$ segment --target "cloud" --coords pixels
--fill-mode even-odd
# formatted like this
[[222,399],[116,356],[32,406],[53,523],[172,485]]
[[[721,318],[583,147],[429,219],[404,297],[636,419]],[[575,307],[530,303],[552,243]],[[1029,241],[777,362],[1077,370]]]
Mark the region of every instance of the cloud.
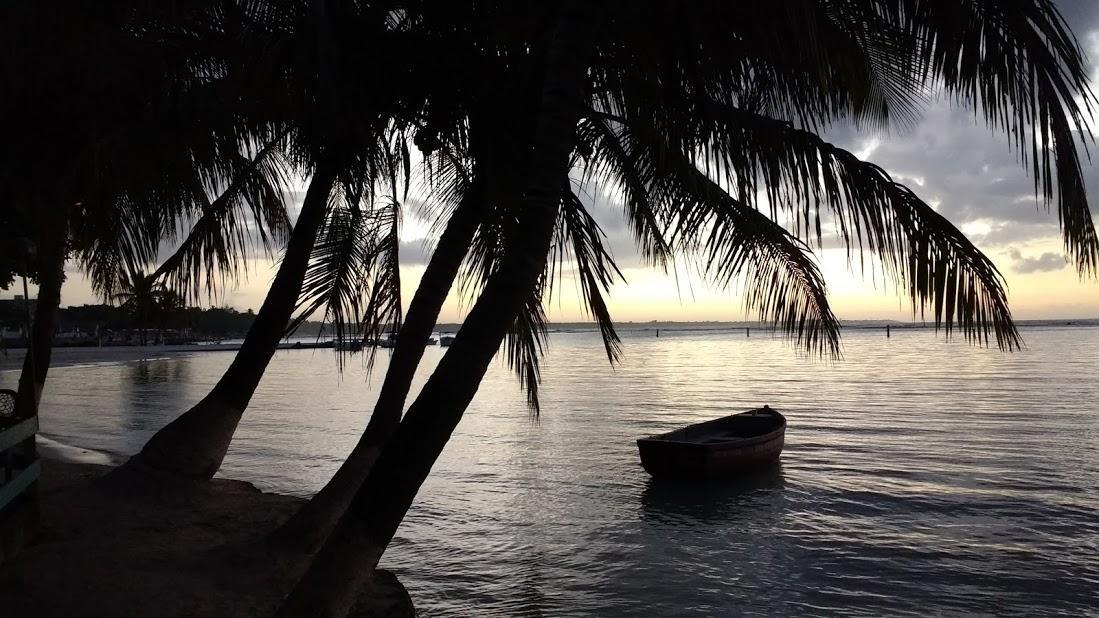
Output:
[[[952,105],[946,98],[940,97],[930,103],[915,126],[879,135],[847,125],[834,127],[822,137],[884,168],[898,181],[906,184],[985,250],[1015,246],[1020,242],[1059,241],[1060,235],[1057,218],[1036,195],[1033,177],[1021,163],[1018,152],[1012,149],[1010,136],[991,129],[970,110]],[[622,214],[620,196],[610,187],[588,187],[589,195],[596,202],[590,210],[607,235],[605,244],[623,268],[642,266],[633,237]],[[1057,0],[1057,6],[1081,42],[1092,46],[1092,68],[1099,62],[1099,3],[1094,0]],[[1084,159],[1084,174],[1089,196],[1099,195],[1099,168]],[[825,248],[842,244],[834,235],[829,239],[826,231]]]
[[[990,128],[970,110],[956,107],[941,95],[927,107],[916,125],[905,130],[874,136],[850,126],[838,126],[822,137],[837,145],[860,154],[889,172],[897,180],[905,183],[959,228],[964,228],[972,240],[984,248],[1007,246],[1022,241],[1059,239],[1060,235],[1056,217],[1035,194],[1034,180],[1021,163],[1019,153],[1010,148],[1010,137]],[[1057,0],[1057,7],[1081,42],[1092,47],[1091,67],[1096,70],[1099,51],[1099,3],[1094,0]],[[1099,168],[1085,160],[1083,169],[1089,195],[1099,195]]]
[[427,263],[432,251],[432,240],[425,238],[410,240],[404,240],[400,241],[398,250],[399,254],[399,263],[403,266],[425,266]]
[[1022,274],[1049,272],[1059,271],[1065,268],[1068,264],[1064,256],[1060,254],[1052,252],[1045,252],[1037,257],[1026,257],[1022,255],[1020,251],[1016,249],[1011,249],[1008,254],[1012,261],[1012,270]]
[[1094,29],[1099,18],[1099,4],[1093,0],[1056,0],[1057,8],[1070,26],[1079,37],[1089,30]]
[[1060,229],[1055,216],[1050,216],[1048,220],[1044,222],[1019,224],[1011,220],[995,220],[991,221],[977,220],[969,223],[974,224],[974,230],[962,225],[963,232],[977,245],[986,249],[993,248],[1011,247],[1026,242],[1032,242],[1044,240],[1060,242]]

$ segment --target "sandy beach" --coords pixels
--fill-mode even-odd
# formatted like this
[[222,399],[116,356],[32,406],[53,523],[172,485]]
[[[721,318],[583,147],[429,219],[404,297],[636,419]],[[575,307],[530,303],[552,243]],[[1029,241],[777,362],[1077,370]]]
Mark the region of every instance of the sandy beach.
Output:
[[[104,488],[99,479],[111,469],[102,454],[48,442],[42,446],[43,471],[40,483],[41,525],[33,542],[0,571],[0,605],[7,615],[26,617],[89,616],[111,617],[134,616],[185,617],[272,616],[299,573],[302,559],[273,554],[258,543],[260,535],[288,517],[303,500],[293,497],[261,492],[248,482],[222,479],[172,495],[132,497]],[[381,570],[372,587],[364,592],[354,616],[410,616],[415,614],[408,594],[392,574]]]

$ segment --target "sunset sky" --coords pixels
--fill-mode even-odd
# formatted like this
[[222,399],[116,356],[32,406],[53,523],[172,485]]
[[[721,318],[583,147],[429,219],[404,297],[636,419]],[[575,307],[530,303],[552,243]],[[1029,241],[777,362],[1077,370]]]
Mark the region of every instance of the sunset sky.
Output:
[[[1018,319],[1099,317],[1099,282],[1082,280],[1064,260],[1056,213],[1048,212],[1035,201],[1032,179],[1019,164],[1004,135],[992,133],[968,111],[951,107],[947,101],[933,100],[915,127],[878,135],[841,127],[828,133],[825,138],[884,168],[896,179],[902,181],[964,231],[992,259],[1007,279],[1012,309]],[[624,218],[613,199],[600,199],[593,210],[607,235],[607,243],[628,280],[614,288],[610,301],[612,313],[618,320],[738,320],[745,317],[736,289],[723,291],[707,285],[685,264],[675,273],[661,273],[640,263]],[[835,313],[842,319],[912,319],[911,305],[879,276],[848,266],[844,249],[826,249],[818,253]],[[1092,62],[1094,84],[1099,80],[1099,3],[1094,0],[1062,0],[1058,3]],[[403,228],[404,247],[402,275],[404,298],[410,298],[427,257],[429,223],[409,216]],[[247,281],[221,298],[219,304],[258,309],[275,269],[270,261],[256,260]],[[551,319],[565,321],[584,320],[572,281],[566,278],[549,310]],[[84,278],[73,267],[63,292],[63,305],[98,302]],[[1099,163],[1086,168],[1093,213],[1099,210]],[[452,297],[441,317],[441,322],[459,321],[467,305]],[[292,209],[298,208],[300,197],[291,196]],[[11,297],[16,290],[0,292],[1,297]]]

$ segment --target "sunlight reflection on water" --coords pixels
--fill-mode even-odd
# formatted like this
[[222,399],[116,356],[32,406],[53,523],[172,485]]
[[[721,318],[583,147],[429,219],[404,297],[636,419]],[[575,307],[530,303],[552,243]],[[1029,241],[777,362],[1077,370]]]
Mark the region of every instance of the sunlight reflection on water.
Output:
[[[638,333],[625,338],[625,363],[609,369],[596,334],[555,333],[545,364],[541,420],[532,423],[517,385],[504,367],[495,365],[383,561],[402,577],[424,615],[701,614],[891,614],[1089,612],[1099,596],[1099,392],[1096,380],[1099,328],[1025,328],[1028,350],[1010,355],[944,341],[929,332],[845,332],[845,361],[831,363],[800,358],[787,344],[759,333],[746,340],[742,331]],[[221,474],[253,481],[265,489],[307,495],[322,485],[352,446],[366,421],[386,359],[380,354],[373,383],[352,366],[341,378],[329,351],[281,351],[273,363],[241,426]],[[122,454],[133,453],[151,433],[206,393],[232,358],[223,352],[154,360],[51,369],[42,418],[43,434],[60,442]],[[634,438],[763,404],[784,410],[790,423],[781,467],[771,475],[734,483],[661,485],[651,482],[638,463]],[[445,350],[432,346],[424,357],[432,366]],[[0,373],[3,387],[16,380],[11,371]]]

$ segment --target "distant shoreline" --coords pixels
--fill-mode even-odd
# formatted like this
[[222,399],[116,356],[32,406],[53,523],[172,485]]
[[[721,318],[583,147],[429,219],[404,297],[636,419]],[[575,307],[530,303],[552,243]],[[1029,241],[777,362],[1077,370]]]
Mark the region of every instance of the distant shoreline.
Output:
[[[54,349],[54,367],[65,367],[168,358],[197,353],[237,351],[240,346],[240,342],[224,342],[219,344],[203,344],[144,346],[89,346],[59,347]],[[616,325],[619,334],[629,337],[631,333],[677,333],[734,331],[748,329],[762,333],[770,333],[776,330],[772,325],[752,322],[628,322]],[[935,328],[934,323],[905,322],[852,321],[843,323],[842,329],[852,331],[884,331],[887,327],[894,332],[915,331],[929,331]],[[1016,323],[1020,329],[1045,328],[1099,328],[1099,319],[1076,320],[1024,320]],[[8,348],[0,352],[0,373],[19,369],[25,352],[25,348]],[[547,330],[552,334],[576,334],[598,331],[595,323],[550,323]],[[317,346],[315,337],[300,338],[300,346],[294,341],[281,343],[280,349],[311,349],[318,352],[330,350],[331,346]],[[459,325],[443,324],[436,328],[436,333],[455,332]]]
[[[633,330],[653,330],[658,328],[662,330],[721,330],[749,328],[769,331],[775,327],[766,322],[750,321],[656,321],[642,322],[630,321],[615,323],[615,327],[620,331]],[[887,327],[898,329],[935,329],[934,321],[909,322],[885,320],[841,320],[841,328],[846,329],[883,329]],[[1099,317],[1072,319],[1020,320],[1015,321],[1017,327],[1099,327]],[[550,322],[548,326],[549,332],[560,332],[595,330],[599,328],[595,322]],[[455,332],[461,325],[457,323],[437,325],[436,330],[442,332]]]

